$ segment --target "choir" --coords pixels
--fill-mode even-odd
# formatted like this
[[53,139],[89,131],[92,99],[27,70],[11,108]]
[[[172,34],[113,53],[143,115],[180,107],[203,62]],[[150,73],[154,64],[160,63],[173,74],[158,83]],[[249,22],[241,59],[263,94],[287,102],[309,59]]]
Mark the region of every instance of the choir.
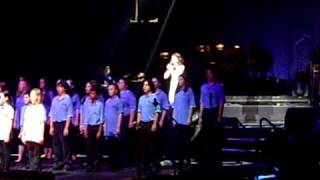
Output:
[[[27,162],[25,169],[41,170],[41,158],[54,159],[52,170],[63,170],[68,171],[72,170],[72,164],[78,153],[82,140],[87,160],[85,165],[88,172],[95,172],[100,170],[102,155],[106,153],[109,155],[109,166],[111,170],[133,165],[137,165],[142,172],[147,171],[157,172],[160,167],[159,162],[165,158],[169,159],[173,162],[180,162],[176,165],[182,168],[190,158],[190,147],[192,132],[192,118],[196,105],[194,92],[188,82],[188,77],[184,74],[179,75],[174,99],[170,102],[167,94],[161,87],[161,78],[153,77],[152,79],[143,81],[142,88],[143,93],[137,101],[136,96],[128,87],[128,80],[122,77],[115,83],[110,84],[104,89],[103,93],[94,80],[87,82],[85,88],[85,96],[81,98],[76,91],[72,80],[57,80],[56,85],[56,93],[48,86],[46,78],[40,78],[39,87],[31,90],[28,81],[24,78],[20,79],[14,105],[9,101],[12,99],[5,87],[5,83],[0,83],[0,170],[9,170],[10,166],[9,157],[9,145],[15,139],[19,138],[19,155],[16,164],[24,160]],[[202,129],[202,144],[199,148],[201,156],[199,160],[209,160],[214,157],[210,156],[214,149],[211,140],[216,138],[218,130],[218,123],[223,112],[224,96],[223,87],[216,79],[215,71],[209,68],[206,70],[207,82],[201,86],[199,104],[200,104],[199,125]],[[23,158],[26,152],[27,158]],[[13,137],[9,136],[12,132]]]

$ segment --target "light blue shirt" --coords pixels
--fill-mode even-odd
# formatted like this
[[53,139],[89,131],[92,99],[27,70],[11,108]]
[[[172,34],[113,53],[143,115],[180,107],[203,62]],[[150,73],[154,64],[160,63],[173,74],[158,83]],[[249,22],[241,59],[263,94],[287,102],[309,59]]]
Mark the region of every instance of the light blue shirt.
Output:
[[196,107],[194,94],[192,89],[191,88],[187,88],[187,90],[179,90],[177,94],[175,95],[175,99],[173,104],[174,112],[173,117],[178,124],[188,125],[188,120],[189,110]]
[[49,116],[53,121],[54,122],[63,122],[67,120],[69,118],[73,116],[73,108],[72,101],[69,95],[67,94],[61,97],[59,96],[57,96],[53,99],[49,114]]
[[154,120],[154,115],[155,117],[156,113],[160,113],[161,112],[160,105],[159,101],[156,95],[155,94],[151,94],[149,95],[142,95],[139,100],[138,107],[138,112],[141,113],[141,121],[144,122],[150,122]]
[[[86,106],[90,100],[90,97],[88,95],[84,96],[80,101],[80,105],[81,103],[80,108],[80,113],[82,117],[82,118],[84,122],[84,119],[86,115],[84,109],[86,109]],[[103,104],[105,103],[104,98],[101,94],[98,98],[98,102],[99,101]],[[81,125],[83,125],[83,122],[82,123]]]
[[134,94],[129,90],[122,90],[124,91],[120,91],[120,98],[123,104],[123,115],[125,116],[129,116],[131,111],[135,111],[137,107],[136,103],[136,98]]
[[52,102],[53,98],[54,100],[55,95],[53,91],[52,90],[48,90],[43,93],[47,93],[46,94],[42,94],[42,102],[46,110],[47,114],[48,117],[48,114],[50,111],[51,106]]
[[79,112],[81,104],[79,95],[75,93],[74,93],[71,98],[73,106],[73,114],[72,123],[74,126],[78,126],[79,124],[78,119],[76,119],[77,117],[76,113]]
[[15,106],[16,110],[15,108],[15,119],[16,129],[20,129],[21,121],[20,123],[21,118],[21,114],[22,116],[21,111],[23,106],[25,105],[24,100],[24,95],[19,95],[21,96],[16,97]]
[[94,102],[90,101],[87,102],[85,108],[84,107],[85,115],[83,121],[84,125],[99,125],[103,123],[104,122],[103,103],[102,103],[98,100]]
[[158,89],[160,90],[157,90],[155,94],[157,97],[160,103],[160,105],[161,111],[165,110],[169,110],[170,106],[170,103],[169,103],[167,94],[162,90]]
[[115,136],[118,122],[118,118],[121,113],[123,113],[123,105],[121,99],[117,96],[109,98],[108,98],[105,103],[105,110],[104,114],[105,118],[105,123],[106,123],[104,131],[105,136]]
[[21,109],[20,118],[20,128],[22,129],[23,128],[24,118],[24,114],[25,110],[28,105],[24,105]]
[[219,106],[224,104],[225,100],[224,92],[222,86],[221,87],[220,83],[206,83],[201,86],[200,98],[200,102],[203,106],[205,108],[218,108]]

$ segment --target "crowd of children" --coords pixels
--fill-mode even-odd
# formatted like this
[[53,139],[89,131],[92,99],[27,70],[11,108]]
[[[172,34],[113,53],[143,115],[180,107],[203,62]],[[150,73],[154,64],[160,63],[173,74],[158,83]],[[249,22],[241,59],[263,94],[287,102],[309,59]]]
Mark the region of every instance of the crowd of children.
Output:
[[[142,88],[143,94],[137,101],[135,93],[129,90],[127,79],[121,78],[116,82],[110,84],[102,91],[94,80],[87,82],[85,86],[85,96],[81,98],[76,92],[73,80],[57,80],[56,85],[56,91],[51,90],[45,78],[39,79],[39,88],[31,88],[26,78],[19,79],[15,103],[11,103],[13,98],[6,89],[5,83],[0,83],[0,170],[10,170],[10,155],[9,144],[13,141],[19,140],[18,157],[15,164],[24,160],[28,163],[25,168],[32,170],[41,170],[41,158],[54,159],[53,170],[72,170],[72,163],[79,151],[81,142],[84,138],[87,162],[85,164],[88,172],[95,172],[100,170],[102,154],[108,153],[110,169],[117,169],[130,165],[137,165],[141,171],[157,171],[159,167],[159,162],[163,156],[174,161],[179,160],[178,167],[183,166],[183,161],[188,159],[188,151],[192,133],[191,125],[193,112],[196,107],[195,97],[186,75],[182,74],[178,80],[178,88],[173,103],[169,102],[167,94],[161,88],[161,79],[156,77],[143,81]],[[208,151],[212,150],[209,142],[223,111],[224,95],[222,85],[216,81],[215,72],[211,69],[207,69],[206,74],[208,82],[202,85],[200,96],[200,105],[199,124],[203,130],[202,134],[203,160],[211,158]],[[166,142],[173,142],[170,146]]]

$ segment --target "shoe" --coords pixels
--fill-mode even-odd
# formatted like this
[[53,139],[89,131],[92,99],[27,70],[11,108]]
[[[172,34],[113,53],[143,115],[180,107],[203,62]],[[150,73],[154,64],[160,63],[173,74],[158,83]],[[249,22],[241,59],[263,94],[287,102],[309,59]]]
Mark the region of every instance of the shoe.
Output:
[[42,154],[40,157],[40,158],[44,159],[42,158],[47,158],[47,155],[46,154]]
[[87,166],[86,171],[87,172],[93,172],[93,167],[91,166]]
[[56,163],[53,167],[52,169],[55,170],[62,170],[63,169],[63,165],[60,163]]
[[72,169],[70,165],[69,164],[65,164],[67,165],[64,165],[63,170],[66,171],[71,171]]
[[28,165],[26,165],[23,169],[28,171],[29,169],[30,171],[30,166]]
[[34,167],[29,169],[32,171],[37,171],[37,172],[41,171],[40,167]]
[[21,163],[22,161],[22,159],[17,159],[13,162],[16,163]]

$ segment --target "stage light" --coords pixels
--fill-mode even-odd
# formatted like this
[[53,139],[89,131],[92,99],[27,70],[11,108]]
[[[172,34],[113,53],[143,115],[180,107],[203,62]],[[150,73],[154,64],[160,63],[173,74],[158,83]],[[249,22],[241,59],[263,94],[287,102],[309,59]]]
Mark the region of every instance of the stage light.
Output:
[[159,18],[154,18],[156,19],[151,19],[147,22],[150,23],[158,23],[159,22]]
[[205,46],[206,45],[201,44],[203,45],[199,45],[197,48],[198,51],[202,53],[204,53],[206,51]]
[[164,52],[160,52],[160,58],[165,60],[169,59],[169,52],[165,51]]
[[146,75],[142,72],[138,73],[137,77],[140,78],[144,78],[145,76]]
[[220,43],[216,45],[217,50],[218,50],[222,51],[224,48],[224,44]]
[[238,45],[234,45],[235,50],[236,49],[240,49],[240,46]]

